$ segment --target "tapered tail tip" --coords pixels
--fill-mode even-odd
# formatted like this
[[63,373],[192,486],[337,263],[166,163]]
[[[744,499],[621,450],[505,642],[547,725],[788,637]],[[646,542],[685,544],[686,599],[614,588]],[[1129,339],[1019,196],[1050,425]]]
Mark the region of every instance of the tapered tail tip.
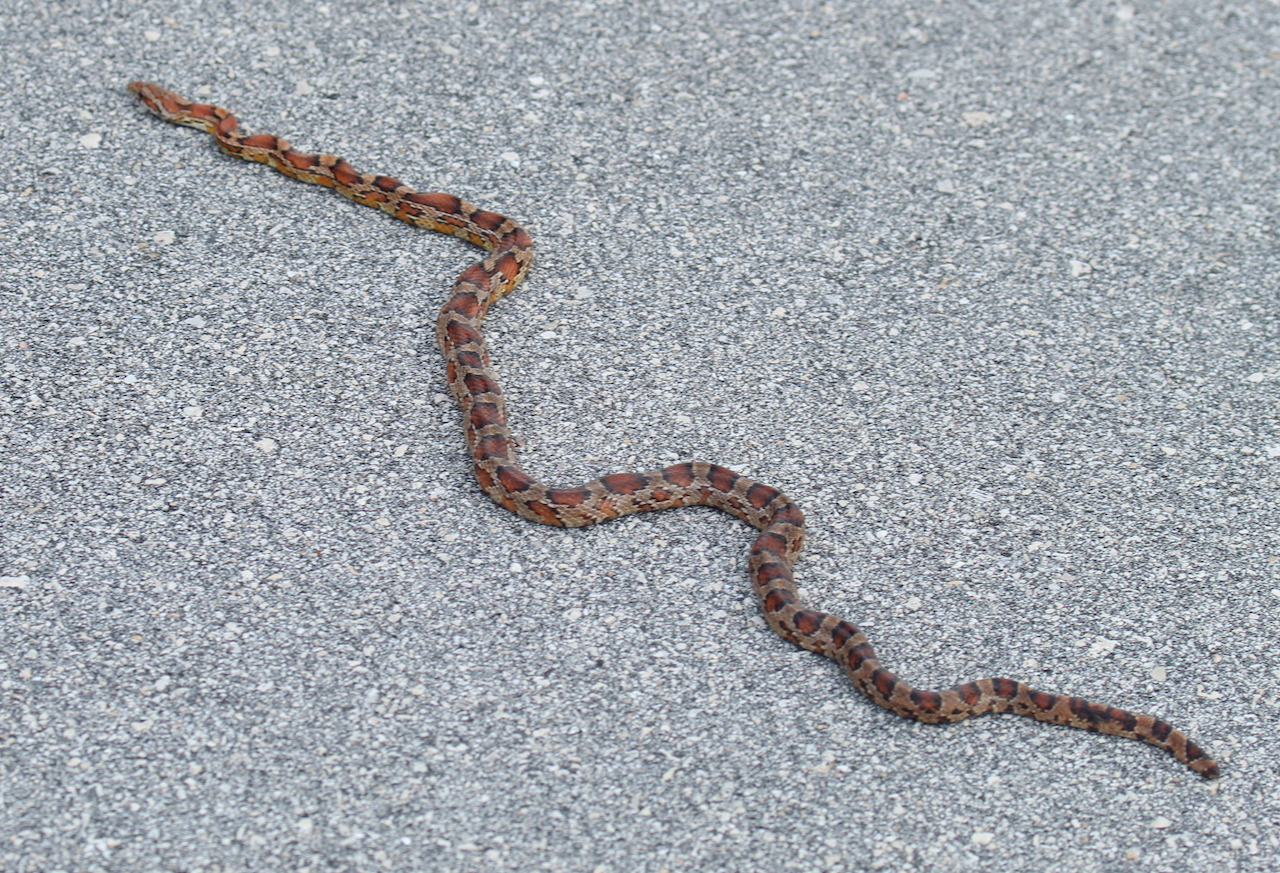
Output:
[[1211,780],[1219,778],[1220,774],[1219,766],[1215,760],[1207,757],[1204,757],[1189,763],[1190,768],[1204,777]]

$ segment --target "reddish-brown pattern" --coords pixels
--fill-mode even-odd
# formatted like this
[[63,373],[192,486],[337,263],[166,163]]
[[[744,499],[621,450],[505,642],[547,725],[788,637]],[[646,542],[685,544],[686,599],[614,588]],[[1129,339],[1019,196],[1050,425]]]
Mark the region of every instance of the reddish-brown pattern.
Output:
[[697,504],[716,506],[762,531],[750,550],[750,577],[768,623],[786,640],[839,662],[857,688],[873,702],[899,715],[929,723],[952,722],[989,713],[1009,712],[1056,724],[1141,740],[1163,749],[1208,779],[1218,777],[1218,765],[1185,735],[1160,719],[1065,696],[1052,695],[1005,678],[987,678],[939,691],[918,690],[881,665],[864,633],[852,623],[802,605],[791,570],[804,542],[804,521],[799,507],[779,491],[712,463],[688,462],[645,473],[615,473],[572,488],[553,489],[527,475],[516,462],[501,391],[491,367],[480,325],[489,305],[521,283],[533,260],[531,237],[517,222],[445,193],[419,193],[391,177],[360,173],[333,155],[297,153],[283,139],[267,134],[242,136],[234,115],[218,106],[190,103],[157,85],[133,81],[128,87],[149,109],[164,120],[208,131],[227,154],[265,163],[296,179],[329,187],[358,202],[382,210],[408,223],[462,238],[486,250],[486,257],[464,270],[438,317],[437,338],[446,363],[450,388],[462,412],[466,438],[481,488],[496,502],[534,523],[574,528],[633,513]]

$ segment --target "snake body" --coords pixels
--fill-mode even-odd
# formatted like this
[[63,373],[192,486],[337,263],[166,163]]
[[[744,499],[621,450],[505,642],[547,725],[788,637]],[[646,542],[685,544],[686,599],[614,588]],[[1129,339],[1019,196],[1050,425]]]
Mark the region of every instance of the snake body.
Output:
[[204,130],[230,155],[269,165],[295,179],[331,188],[351,199],[419,227],[455,236],[486,250],[484,258],[463,270],[437,318],[437,341],[447,366],[448,385],[462,412],[466,440],[480,487],[498,504],[532,522],[561,527],[584,526],[635,513],[692,505],[715,506],[760,531],[750,549],[749,574],[766,621],[784,639],[840,663],[858,690],[877,705],[904,717],[928,723],[954,722],[990,713],[1012,713],[1059,725],[1135,739],[1157,746],[1205,777],[1217,778],[1218,766],[1199,746],[1164,720],[1075,697],[1048,693],[1007,678],[985,678],[938,691],[916,688],[882,665],[866,635],[854,623],[804,605],[791,572],[805,537],[803,515],[797,504],[780,491],[715,464],[688,461],[650,472],[625,472],[604,476],[575,487],[553,488],[530,476],[517,462],[513,437],[507,425],[503,395],[490,361],[481,326],[489,306],[520,283],[532,265],[533,247],[529,233],[513,219],[479,208],[451,194],[418,192],[391,176],[361,173],[337,156],[296,152],[285,139],[269,134],[243,135],[233,114],[215,105],[192,103],[153,83],[133,82],[127,88],[163,120]]

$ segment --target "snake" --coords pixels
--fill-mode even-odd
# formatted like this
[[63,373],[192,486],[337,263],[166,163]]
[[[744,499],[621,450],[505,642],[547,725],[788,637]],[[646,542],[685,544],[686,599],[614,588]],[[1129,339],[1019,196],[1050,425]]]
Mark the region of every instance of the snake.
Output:
[[1208,780],[1219,777],[1219,765],[1183,732],[1160,718],[1070,696],[1040,691],[1018,680],[988,677],[941,690],[918,689],[882,664],[866,634],[856,624],[803,603],[792,572],[806,536],[802,509],[782,491],[717,464],[689,460],[649,472],[615,472],[572,487],[553,487],[532,476],[519,464],[502,394],[481,327],[491,304],[520,285],[533,264],[534,246],[529,232],[515,220],[474,205],[452,194],[419,192],[391,176],[359,172],[338,156],[297,152],[286,139],[270,134],[244,135],[234,114],[216,105],[191,102],[156,84],[134,81],[126,86],[151,113],[166,121],[210,133],[222,151],[234,157],[266,164],[295,179],[332,189],[360,204],[378,209],[412,225],[457,237],[483,249],[485,257],[462,270],[438,315],[436,332],[450,390],[461,411],[466,442],[479,486],[495,503],[532,522],[571,529],[637,513],[694,505],[714,507],[742,520],[760,532],[749,550],[749,576],[765,621],[783,639],[838,663],[864,697],[894,714],[924,723],[951,723],[991,713],[1012,713],[1052,724],[1138,740],[1156,746]]

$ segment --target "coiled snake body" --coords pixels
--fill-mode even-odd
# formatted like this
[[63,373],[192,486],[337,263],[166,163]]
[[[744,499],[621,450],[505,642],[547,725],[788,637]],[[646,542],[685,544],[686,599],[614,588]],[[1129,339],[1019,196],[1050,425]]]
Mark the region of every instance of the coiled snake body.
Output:
[[750,550],[749,574],[767,622],[782,638],[840,663],[858,690],[875,703],[901,716],[929,723],[953,722],[989,713],[1009,712],[1060,725],[1141,740],[1159,747],[1207,778],[1218,777],[1218,765],[1184,734],[1161,719],[1073,697],[1047,693],[1006,678],[986,678],[939,691],[917,689],[882,665],[864,633],[853,623],[803,605],[791,573],[805,536],[802,510],[782,492],[712,463],[688,462],[645,473],[614,473],[575,487],[552,488],[528,475],[516,461],[513,438],[506,423],[503,399],[480,328],[489,305],[519,285],[533,263],[531,236],[516,221],[444,193],[420,193],[388,176],[359,173],[344,160],[331,155],[298,153],[285,140],[270,134],[242,135],[234,115],[219,106],[192,103],[155,84],[133,82],[127,87],[159,118],[205,131],[230,155],[267,164],[294,178],[333,189],[359,203],[379,209],[413,225],[456,236],[485,249],[486,256],[463,271],[438,316],[437,336],[452,393],[462,411],[465,434],[480,486],[497,503],[534,523],[575,528],[638,512],[699,504],[716,507],[741,519],[761,531]]

